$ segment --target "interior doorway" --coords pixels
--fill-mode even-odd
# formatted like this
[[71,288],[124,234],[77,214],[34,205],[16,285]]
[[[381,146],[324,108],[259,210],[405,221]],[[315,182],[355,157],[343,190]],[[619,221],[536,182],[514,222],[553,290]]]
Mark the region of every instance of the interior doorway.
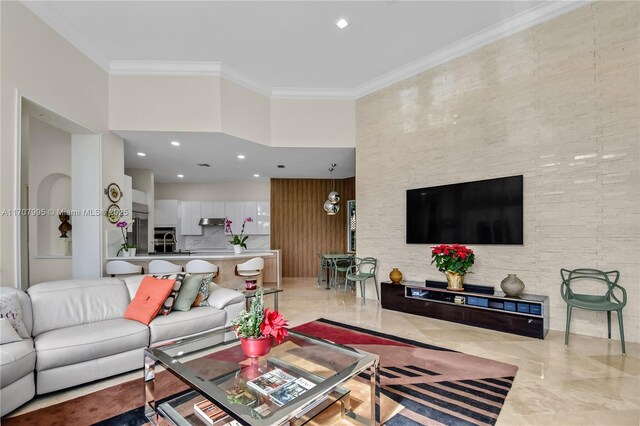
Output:
[[20,288],[25,289],[40,282],[61,279],[101,277],[101,232],[102,218],[100,189],[101,185],[101,141],[98,133],[63,116],[24,96],[19,96],[18,102],[20,123],[18,141],[17,204],[22,211],[16,216],[18,232],[16,236],[18,283]]

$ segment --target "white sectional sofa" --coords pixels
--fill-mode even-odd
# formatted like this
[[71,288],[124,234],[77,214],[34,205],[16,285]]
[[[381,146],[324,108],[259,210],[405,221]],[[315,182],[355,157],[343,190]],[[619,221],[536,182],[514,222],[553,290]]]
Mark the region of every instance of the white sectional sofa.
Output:
[[0,360],[2,364],[0,399],[1,415],[6,414],[31,399],[35,394],[42,394],[89,382],[143,367],[143,349],[172,340],[196,335],[228,325],[244,307],[245,297],[241,293],[212,284],[209,299],[210,307],[197,307],[185,312],[172,312],[168,315],[155,317],[148,326],[139,322],[125,319],[124,314],[144,276],[134,276],[123,279],[115,278],[105,278],[48,282],[35,285],[29,288],[26,294],[16,289],[4,287],[0,288],[2,292],[15,292],[19,294],[25,324],[33,338],[0,346]]

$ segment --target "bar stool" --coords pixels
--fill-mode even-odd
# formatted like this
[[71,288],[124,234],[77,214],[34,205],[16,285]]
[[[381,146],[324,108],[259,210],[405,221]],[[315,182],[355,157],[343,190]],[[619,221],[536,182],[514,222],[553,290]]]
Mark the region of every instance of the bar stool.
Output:
[[154,260],[149,263],[149,274],[158,274],[175,273],[182,272],[182,266],[163,260]]
[[197,259],[188,262],[185,266],[185,272],[195,274],[213,274],[214,279],[218,275],[219,271],[219,266],[204,260]]
[[257,287],[257,278],[260,276],[261,272],[264,268],[264,259],[260,257],[256,257],[249,260],[241,264],[236,265],[235,270],[235,275],[241,277],[245,278],[245,286],[246,290],[255,290]]
[[119,261],[111,261],[106,264],[106,273],[113,277],[117,275],[135,275],[144,274],[144,270],[142,265],[136,265],[129,262],[123,261],[117,260]]

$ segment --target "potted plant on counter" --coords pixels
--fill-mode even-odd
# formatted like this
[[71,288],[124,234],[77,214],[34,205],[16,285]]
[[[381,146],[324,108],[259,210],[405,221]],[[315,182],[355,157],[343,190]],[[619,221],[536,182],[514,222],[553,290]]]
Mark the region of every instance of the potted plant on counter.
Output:
[[117,251],[116,256],[118,256],[122,253],[122,257],[134,257],[136,253],[136,246],[128,242],[128,229],[131,224],[133,224],[133,220],[130,224],[125,221],[120,221],[116,223],[116,227],[120,229],[122,234],[123,242],[119,250]]
[[458,244],[449,245],[443,244],[438,246],[432,247],[432,264],[435,263],[439,271],[445,273],[448,285],[447,289],[455,291],[464,291],[463,284],[464,276],[468,270],[474,263],[475,258],[473,250]]
[[231,226],[233,222],[229,219],[225,217],[225,234],[231,235],[232,239],[228,242],[233,245],[235,255],[236,254],[241,254],[243,249],[247,249],[246,242],[249,236],[244,235],[245,226],[247,222],[253,222],[252,217],[248,217],[243,220],[240,234],[234,234]]
[[263,290],[259,290],[252,300],[249,311],[244,310],[233,320],[232,326],[237,336],[240,340],[243,351],[247,357],[259,357],[267,354],[270,350],[272,346],[272,340],[274,337],[279,345],[288,334],[287,328],[288,324],[281,314],[277,311],[272,311],[264,307],[264,295]]

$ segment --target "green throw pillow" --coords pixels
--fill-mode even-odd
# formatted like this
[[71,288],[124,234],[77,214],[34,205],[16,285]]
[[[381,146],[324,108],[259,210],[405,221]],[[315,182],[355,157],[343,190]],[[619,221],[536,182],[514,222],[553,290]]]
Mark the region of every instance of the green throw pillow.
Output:
[[200,274],[188,274],[183,281],[179,293],[173,306],[173,310],[182,311],[189,311],[198,294],[204,275]]

